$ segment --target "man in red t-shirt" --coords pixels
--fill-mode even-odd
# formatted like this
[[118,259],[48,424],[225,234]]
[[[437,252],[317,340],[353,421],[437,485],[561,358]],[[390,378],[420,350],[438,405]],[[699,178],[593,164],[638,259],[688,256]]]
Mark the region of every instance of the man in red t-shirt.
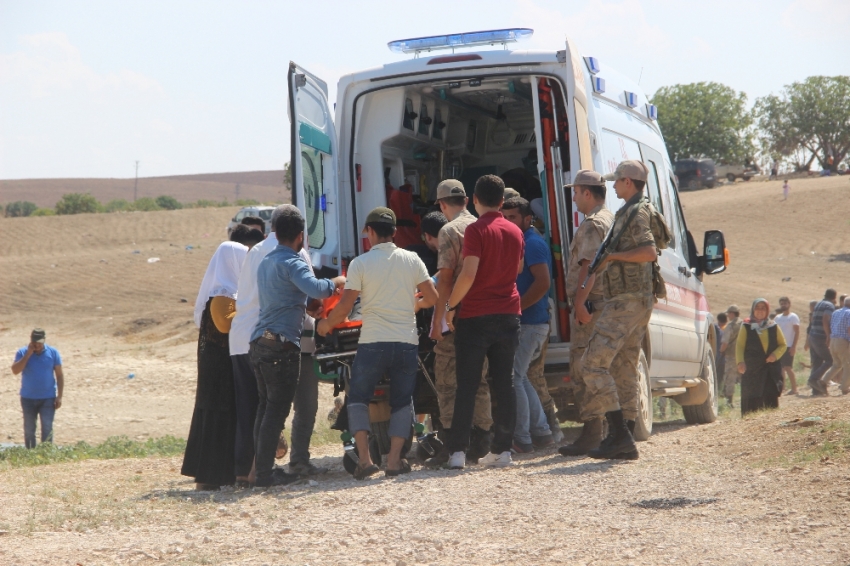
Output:
[[449,456],[448,467],[459,470],[465,466],[465,452],[469,445],[475,399],[486,355],[492,380],[491,393],[497,400],[493,414],[495,433],[490,453],[479,461],[486,466],[504,466],[512,463],[511,452],[516,416],[516,400],[512,380],[513,358],[518,343],[521,310],[516,278],[523,268],[524,238],[519,228],[504,218],[500,211],[504,198],[504,183],[498,176],[486,175],[477,180],[474,191],[474,204],[480,218],[466,228],[463,247],[463,265],[445,308],[445,320],[455,332],[457,387],[452,428],[447,439]]

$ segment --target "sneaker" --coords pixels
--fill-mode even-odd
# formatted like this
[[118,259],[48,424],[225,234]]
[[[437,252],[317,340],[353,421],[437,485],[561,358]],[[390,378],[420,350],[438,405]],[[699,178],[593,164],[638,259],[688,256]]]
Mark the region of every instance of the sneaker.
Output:
[[466,456],[463,451],[459,451],[450,454],[447,462],[449,469],[453,469],[457,470],[464,469],[466,462]]
[[503,467],[512,465],[513,463],[510,451],[505,451],[499,454],[489,453],[480,460],[481,465],[488,466]]
[[[522,443],[515,440],[512,445],[511,452],[518,454],[528,454],[534,452],[534,447],[532,443]],[[486,465],[487,458],[494,454],[490,453],[481,458],[481,463],[484,463]]]
[[328,472],[330,468],[316,466],[308,461],[306,462],[301,462],[290,462],[289,467],[290,473],[302,476],[312,476],[324,474]]

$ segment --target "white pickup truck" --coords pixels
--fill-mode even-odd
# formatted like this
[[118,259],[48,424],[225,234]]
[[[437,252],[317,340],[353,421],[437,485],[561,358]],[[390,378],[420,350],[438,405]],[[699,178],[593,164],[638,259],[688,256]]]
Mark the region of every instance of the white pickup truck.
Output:
[[726,165],[716,164],[715,168],[717,179],[726,178],[729,182],[734,182],[739,178],[745,181],[750,181],[752,177],[760,173],[758,166],[754,164],[744,165]]

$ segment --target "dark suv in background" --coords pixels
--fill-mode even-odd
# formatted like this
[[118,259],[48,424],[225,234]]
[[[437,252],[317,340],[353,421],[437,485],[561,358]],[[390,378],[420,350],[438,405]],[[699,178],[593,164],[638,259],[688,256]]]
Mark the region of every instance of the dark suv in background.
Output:
[[674,170],[679,182],[679,187],[682,189],[695,190],[703,188],[713,188],[716,183],[716,175],[715,164],[712,159],[705,158],[701,159],[693,158],[689,158],[676,161],[674,165]]

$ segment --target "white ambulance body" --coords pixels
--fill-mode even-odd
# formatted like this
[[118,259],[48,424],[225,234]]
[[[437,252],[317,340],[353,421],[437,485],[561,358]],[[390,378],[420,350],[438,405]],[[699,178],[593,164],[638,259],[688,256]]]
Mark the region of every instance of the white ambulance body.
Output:
[[[322,274],[334,274],[365,249],[360,229],[369,210],[387,204],[389,190],[407,186],[417,201],[433,201],[436,185],[445,178],[459,178],[470,195],[479,175],[525,168],[539,178],[544,208],[544,233],[555,259],[550,301],[553,322],[546,362],[547,380],[563,416],[570,414],[568,312],[563,292],[570,241],[582,218],[572,203],[570,190],[562,188],[580,168],[610,173],[621,160],[641,159],[651,171],[645,194],[665,217],[674,239],[659,259],[668,297],[656,303],[641,357],[641,414],[635,436],[644,440],[652,430],[652,396],[672,397],[683,405],[686,419],[694,423],[714,421],[717,414],[717,377],[714,370],[715,337],[701,274],[721,272],[725,267],[723,236],[715,231],[705,233],[705,254],[700,257],[687,229],[665,144],[656,121],[656,111],[636,84],[594,58],[581,56],[570,39],[561,51],[444,51],[425,57],[423,52],[464,41],[469,45],[507,42],[531,30],[501,30],[396,42],[390,47],[416,53],[414,58],[341,77],[334,114],[323,81],[291,62],[289,74],[292,165],[294,176],[293,202],[305,213],[311,258]],[[609,189],[607,206],[615,211],[624,203]]]

